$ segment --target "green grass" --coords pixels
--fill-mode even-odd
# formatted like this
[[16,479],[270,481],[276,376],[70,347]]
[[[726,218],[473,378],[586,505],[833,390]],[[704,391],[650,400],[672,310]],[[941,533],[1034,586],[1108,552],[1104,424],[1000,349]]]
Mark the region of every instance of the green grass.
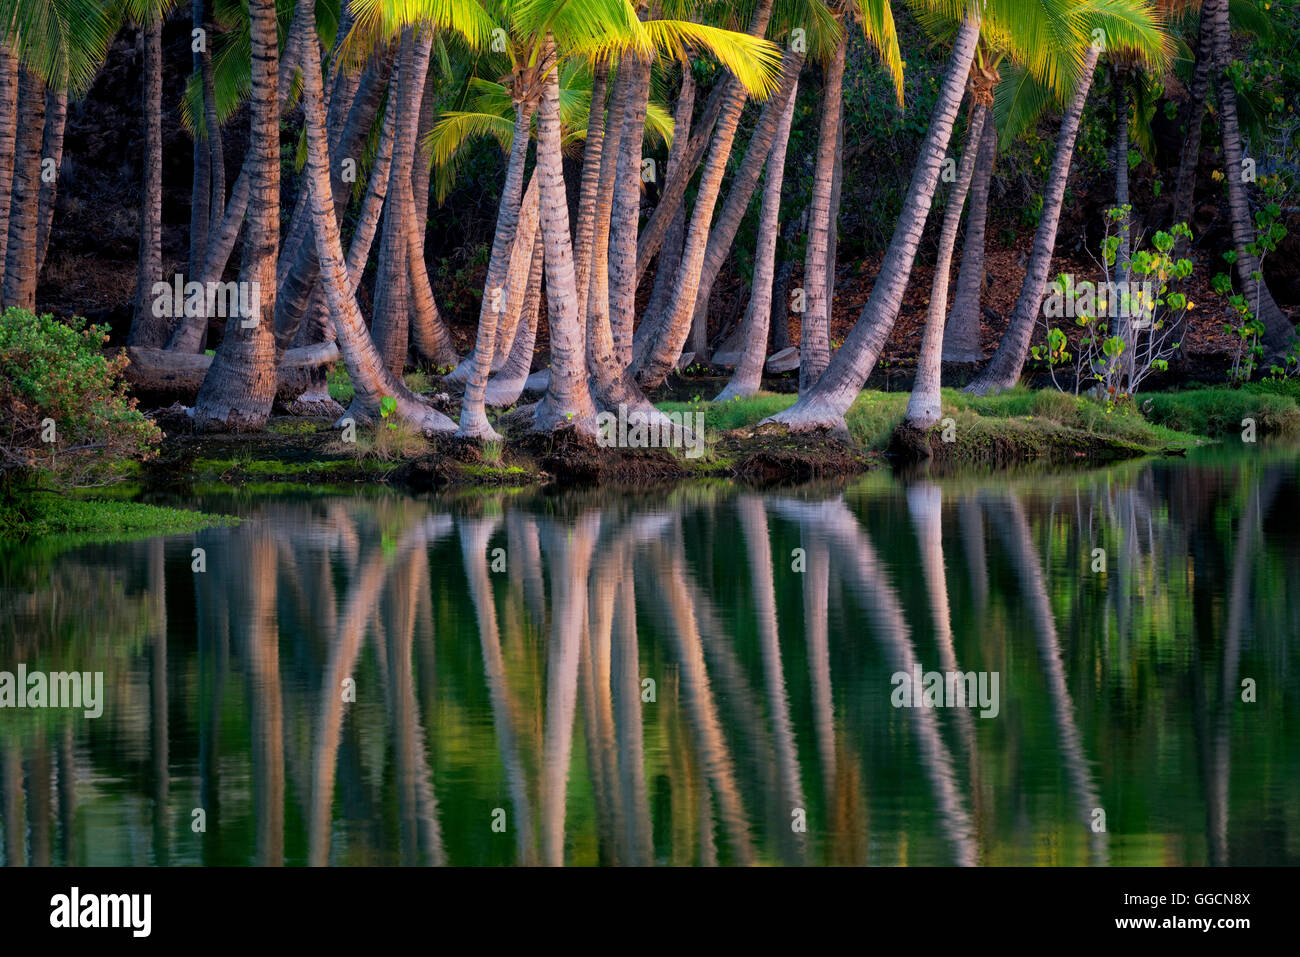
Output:
[[193,531],[218,525],[235,524],[238,520],[232,517],[132,502],[80,499],[44,492],[21,495],[7,505],[0,505],[0,533],[7,537],[28,538],[58,535],[87,535],[94,538],[113,538],[142,534],[166,534]]
[[330,369],[327,379],[327,385],[329,396],[341,405],[347,406],[354,397],[354,389],[344,364],[340,361]]
[[1241,435],[1243,418],[1255,419],[1257,436],[1300,434],[1300,404],[1297,400],[1298,389],[1293,382],[1265,382],[1249,384],[1240,389],[1222,388],[1192,388],[1176,392],[1154,393],[1145,398],[1151,402],[1148,418],[1171,428],[1216,438]]
[[[959,436],[976,448],[986,439],[1007,439],[1031,444],[1036,434],[1045,442],[1086,437],[1104,440],[1118,445],[1153,450],[1194,445],[1198,436],[1168,424],[1150,421],[1134,411],[1109,411],[1092,400],[1048,390],[1035,390],[1019,387],[996,396],[980,397],[945,388],[942,393],[944,416],[952,416]],[[882,451],[888,447],[891,435],[904,416],[908,399],[907,392],[863,391],[845,415],[851,436],[865,449]],[[706,431],[723,431],[751,426],[793,404],[796,396],[761,392],[751,397],[718,404],[707,402],[671,402],[658,405],[664,412],[704,412]]]

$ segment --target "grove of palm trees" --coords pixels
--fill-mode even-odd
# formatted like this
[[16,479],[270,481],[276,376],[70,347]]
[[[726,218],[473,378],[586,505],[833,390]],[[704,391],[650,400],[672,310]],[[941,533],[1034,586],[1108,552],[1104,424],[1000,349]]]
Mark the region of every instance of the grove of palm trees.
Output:
[[[1062,455],[1061,435],[1002,435],[984,399],[1029,388],[1028,402],[1090,455],[1170,445],[1162,426],[1213,438],[1224,427],[1205,405],[1257,411],[1274,432],[1292,427],[1298,350],[1287,310],[1299,288],[1287,238],[1296,163],[1295,69],[1278,61],[1299,28],[1292,11],[1256,3],[1146,0],[758,2],[739,4],[388,2],[10,0],[1,6],[0,212],[7,324],[93,321],[105,371],[96,424],[61,422],[75,477],[104,471],[85,460],[148,457],[198,435],[241,435],[254,445],[287,416],[301,420],[302,455],[515,461],[536,477],[538,448],[593,454],[605,473],[735,472],[758,451],[813,472],[862,467],[879,450],[903,460],[1010,461]],[[15,381],[10,399],[28,414],[7,445],[5,474],[42,469],[41,402]],[[642,444],[697,450],[696,461],[614,452]],[[1167,397],[1191,384],[1214,387],[1214,399]],[[618,411],[635,424],[629,440],[609,439]],[[44,358],[15,356],[14,379],[38,365]],[[664,440],[638,443],[637,425]]]

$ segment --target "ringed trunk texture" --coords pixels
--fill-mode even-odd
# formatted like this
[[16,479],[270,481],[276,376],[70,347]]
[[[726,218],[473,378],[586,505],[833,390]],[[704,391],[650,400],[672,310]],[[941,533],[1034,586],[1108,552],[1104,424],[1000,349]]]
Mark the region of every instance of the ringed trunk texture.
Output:
[[[455,423],[422,401],[384,366],[366,327],[357,302],[343,253],[330,176],[331,167],[321,79],[318,70],[305,70],[303,82],[303,113],[308,147],[307,180],[311,195],[314,234],[326,299],[346,368],[356,393],[352,411],[371,421],[380,421],[380,401],[390,395],[395,401],[398,415],[426,433],[454,433]],[[314,0],[298,0],[297,12],[314,29]]]
[[484,402],[484,395],[496,346],[495,339],[499,319],[509,306],[507,302],[510,262],[520,221],[524,173],[530,141],[530,129],[533,106],[529,99],[516,104],[516,119],[506,178],[499,206],[495,235],[482,300],[472,365],[461,409],[459,436],[487,440],[499,440],[500,436],[487,420]]
[[[250,0],[252,87],[249,103],[250,121],[249,155],[251,162],[247,225],[239,282],[249,284],[251,309],[231,318],[195,402],[193,417],[199,429],[261,429],[268,417],[276,390],[276,351],[273,331],[280,215],[278,48],[275,0]],[[314,63],[308,63],[303,74],[315,72]]]
[[624,367],[631,361],[636,292],[638,281],[636,271],[637,245],[642,179],[642,158],[645,122],[650,91],[651,66],[649,62],[630,57],[623,60],[622,69],[628,73],[627,100],[623,118],[611,212],[608,268],[609,276],[609,323],[616,357]]
[[[659,252],[651,295],[645,311],[645,317],[659,315],[668,304],[680,261],[685,229],[685,212],[680,204],[670,222]],[[696,88],[693,74],[688,67],[684,67],[680,89],[674,112],[674,138],[666,161],[664,174],[666,183],[670,183],[678,174],[690,139],[689,132],[692,120]],[[634,333],[634,343],[644,327],[644,323]]]
[[21,118],[16,134],[13,183],[4,284],[4,304],[33,310],[35,306],[37,281],[36,266],[36,242],[45,106],[45,85],[41,78],[28,70],[21,69],[19,84],[18,114]]
[[751,294],[743,322],[744,345],[741,359],[727,385],[715,400],[719,402],[751,395],[759,391],[765,358],[772,304],[776,246],[779,233],[779,217],[785,160],[797,93],[797,78],[786,99],[769,153],[758,229],[754,271]]
[[581,431],[595,434],[594,407],[588,386],[584,331],[578,320],[576,281],[561,153],[558,74],[551,68],[546,80],[539,109],[539,138],[537,154],[537,169],[540,180],[540,223],[543,239],[551,356],[550,375],[546,393],[535,408],[533,429],[540,431],[553,431],[571,425]]
[[989,194],[993,169],[996,161],[997,135],[987,108],[981,106],[980,110],[985,112],[986,131],[981,138],[970,194],[970,208],[963,240],[961,264],[952,308],[945,330],[942,359],[947,362],[975,363],[984,359],[980,335],[982,290],[985,280],[984,253]]
[[[1196,174],[1199,166],[1200,150],[1212,64],[1214,57],[1214,26],[1211,12],[1216,0],[1208,0],[1202,6],[1193,73],[1189,93],[1187,124],[1176,177],[1172,223],[1188,222],[1192,211]],[[1175,256],[1183,256],[1186,240],[1180,237],[1176,240]]]
[[979,8],[971,8],[958,31],[936,105],[894,234],[869,298],[859,318],[817,383],[804,393],[793,406],[768,420],[781,423],[796,431],[826,428],[847,432],[844,416],[866,381],[895,322],[932,201],[981,30]]
[[1036,235],[1026,274],[1011,320],[993,357],[983,371],[966,387],[965,392],[981,395],[999,392],[1015,385],[1019,379],[1027,356],[1034,325],[1040,310],[1053,252],[1066,183],[1081,116],[1089,93],[1099,53],[1097,46],[1091,46],[1069,107],[1062,119],[1055,155],[1044,192],[1043,214]]
[[842,33],[833,57],[826,69],[817,152],[809,210],[808,238],[804,273],[805,309],[801,325],[799,390],[804,392],[816,383],[830,361],[829,328],[830,305],[828,295],[829,233],[837,227],[831,221],[831,200],[839,133],[839,111],[847,46],[847,30]]
[[519,400],[530,372],[539,317],[543,277],[543,242],[540,231],[534,230],[535,236],[531,255],[527,289],[519,320],[520,325],[505,364],[489,381],[485,393],[485,405],[497,408],[512,406]]
[[1226,177],[1228,186],[1230,219],[1237,256],[1237,272],[1248,302],[1256,317],[1265,327],[1264,342],[1275,355],[1288,348],[1295,335],[1294,327],[1278,307],[1262,275],[1259,259],[1247,250],[1257,239],[1243,175],[1243,153],[1237,113],[1236,92],[1229,70],[1231,62],[1228,0],[1213,0],[1213,13],[1202,13],[1213,18],[1215,66]]
[[17,129],[19,101],[19,61],[7,44],[0,43],[0,300],[3,296],[13,184],[15,171],[15,144]]
[[940,387],[942,348],[950,271],[957,233],[989,112],[986,107],[980,106],[973,110],[958,176],[949,199],[939,241],[939,251],[933,279],[927,319],[917,366],[917,371],[910,395],[905,418],[906,423],[916,429],[925,430],[937,423],[941,417]]
[[37,257],[37,275],[42,271],[48,249],[51,234],[57,194],[58,178],[61,174],[63,148],[68,106],[68,93],[66,89],[48,89],[46,99],[46,122],[43,139],[42,158],[53,161],[54,177],[47,182],[42,178],[38,206]]
[[161,17],[155,17],[153,22],[141,25],[141,36],[144,48],[143,91],[142,100],[144,123],[144,172],[135,310],[127,341],[132,345],[159,346],[165,343],[171,332],[166,318],[153,316],[153,284],[164,280],[162,273],[162,66]]

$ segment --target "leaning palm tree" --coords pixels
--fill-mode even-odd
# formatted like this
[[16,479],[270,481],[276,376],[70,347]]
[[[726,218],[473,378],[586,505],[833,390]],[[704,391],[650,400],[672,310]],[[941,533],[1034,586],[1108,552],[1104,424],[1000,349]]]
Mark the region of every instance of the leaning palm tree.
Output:
[[802,394],[794,405],[771,419],[798,431],[826,427],[847,431],[844,416],[866,380],[896,319],[939,176],[979,37],[983,2],[973,2],[958,8],[963,15],[932,117],[893,237],[871,295],[859,319],[819,380]]
[[1123,50],[1153,65],[1166,63],[1173,46],[1165,27],[1165,20],[1150,0],[1086,0],[1078,9],[1088,43],[1079,78],[1061,122],[1057,145],[1045,190],[1043,209],[1023,284],[1009,324],[991,361],[965,390],[977,394],[987,394],[1009,388],[1018,381],[1026,359],[1033,330],[1045,291],[1075,141],[1099,56],[1107,46]]

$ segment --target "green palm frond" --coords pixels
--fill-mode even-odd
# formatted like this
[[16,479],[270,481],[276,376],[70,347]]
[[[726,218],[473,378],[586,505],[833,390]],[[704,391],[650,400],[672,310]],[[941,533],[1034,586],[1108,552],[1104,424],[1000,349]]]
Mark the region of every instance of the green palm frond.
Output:
[[75,97],[85,94],[92,84],[118,26],[113,6],[97,0],[0,0],[0,33],[15,51],[23,67],[38,75],[49,85],[66,90]]
[[902,107],[904,83],[902,57],[899,49],[897,31],[890,0],[853,0],[857,20],[868,42],[874,47],[881,62],[893,81],[898,105]]
[[739,32],[685,20],[650,20],[643,25],[654,47],[663,55],[686,61],[692,51],[705,50],[734,75],[752,96],[763,100],[774,91],[778,82],[782,52],[771,42]]
[[1039,116],[1057,102],[1052,88],[1024,66],[1012,62],[1003,71],[1003,75],[994,92],[994,117],[999,136],[999,149],[1005,149],[1036,122]]
[[1118,60],[1159,73],[1169,68],[1174,56],[1175,48],[1165,15],[1149,0],[1079,0],[1079,11],[1089,38],[1101,39],[1103,51],[1114,61]]
[[635,53],[648,58],[653,52],[650,41],[633,5],[626,0],[512,0],[506,4],[512,34],[524,40],[534,60],[539,53],[541,45],[548,35],[552,36],[560,53],[567,56],[608,57],[620,51]]
[[350,8],[354,17],[353,34],[359,37],[390,39],[407,26],[419,26],[459,33],[471,47],[475,49],[487,45],[497,24],[478,0],[351,0]]

